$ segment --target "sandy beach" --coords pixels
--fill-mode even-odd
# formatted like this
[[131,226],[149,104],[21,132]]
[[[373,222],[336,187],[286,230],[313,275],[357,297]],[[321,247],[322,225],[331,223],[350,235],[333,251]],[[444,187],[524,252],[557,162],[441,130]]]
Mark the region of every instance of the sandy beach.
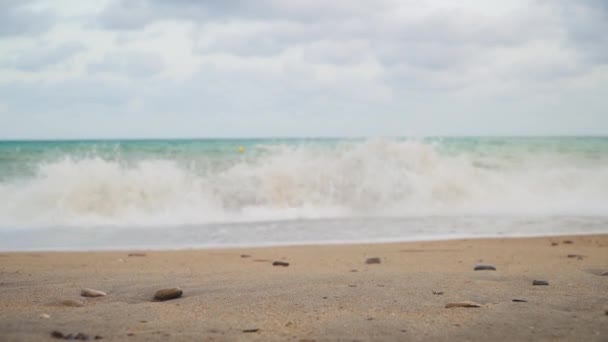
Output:
[[[608,246],[608,235],[489,239],[377,244],[166,251],[0,253],[0,336],[3,341],[52,340],[51,333],[56,331],[64,335],[80,333],[90,339],[142,341],[157,340],[288,340],[301,341],[346,340],[535,340],[607,341],[608,335],[608,280]],[[152,300],[156,290],[176,286],[184,290],[181,298],[161,302]],[[90,288],[106,292],[106,296],[95,298],[80,297],[81,288]],[[448,303],[470,301],[481,305],[477,308],[445,308]],[[493,265],[497,270],[474,271],[474,267],[481,264]],[[534,287],[533,280],[546,280],[550,285]],[[275,261],[287,262],[289,266],[272,266]],[[380,263],[365,263],[370,258],[379,258]]]

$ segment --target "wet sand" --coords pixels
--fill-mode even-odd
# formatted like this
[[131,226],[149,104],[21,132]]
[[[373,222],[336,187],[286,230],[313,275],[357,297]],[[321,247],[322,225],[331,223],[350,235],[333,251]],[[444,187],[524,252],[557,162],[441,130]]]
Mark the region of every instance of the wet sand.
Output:
[[[151,341],[180,340],[292,340],[297,341],[350,340],[535,340],[608,341],[608,275],[602,276],[608,269],[608,235],[589,236],[467,240],[404,243],[174,251],[145,251],[145,256],[128,256],[133,251],[92,252],[0,253],[0,341],[52,340],[51,332],[86,334],[91,339],[97,335],[106,340]],[[157,289],[176,286],[184,291],[182,298],[161,302],[151,300]],[[445,308],[447,303],[469,300],[482,305],[478,308]],[[105,297],[87,298],[79,296],[83,287],[108,292]],[[493,264],[497,271],[473,271],[477,264]],[[549,286],[532,286],[533,280],[547,280]],[[82,301],[82,307],[66,305],[65,300]],[[380,264],[367,264],[366,259],[380,257]],[[272,266],[273,261],[289,262],[289,266]],[[528,302],[513,302],[515,298]]]

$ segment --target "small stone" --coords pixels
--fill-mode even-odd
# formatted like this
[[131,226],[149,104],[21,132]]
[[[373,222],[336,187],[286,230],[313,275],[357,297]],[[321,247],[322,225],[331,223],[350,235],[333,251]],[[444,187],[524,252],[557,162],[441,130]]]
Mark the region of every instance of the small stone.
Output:
[[182,296],[183,292],[181,289],[176,287],[177,288],[167,288],[159,290],[155,293],[154,298],[155,299],[161,301],[169,300],[177,298]]
[[573,244],[573,241],[569,240],[565,240],[561,242],[564,244]]
[[459,307],[466,308],[477,308],[481,307],[481,304],[469,301],[463,301],[461,302],[454,302],[446,304],[445,308],[455,308]]
[[98,340],[103,339],[103,337],[98,335],[97,334],[94,338],[94,340]]
[[512,299],[512,302],[529,302],[525,299]]
[[64,306],[73,307],[82,307],[85,305],[81,301],[69,299],[64,299],[66,300],[61,300],[59,303]]
[[367,258],[366,260],[366,264],[379,264],[381,263],[381,259],[377,257],[373,257],[371,258]]
[[608,276],[608,271],[604,272],[599,275],[604,276]]
[[75,340],[85,340],[83,341],[89,340],[89,336],[83,333],[77,333],[74,337]]
[[146,253],[136,252],[134,253],[129,253],[128,256],[131,257],[145,257],[146,255]]
[[354,273],[359,271],[356,269],[351,269],[350,272]]
[[51,332],[51,337],[58,339],[62,339],[64,338],[64,334],[60,332],[55,330],[56,331]]
[[240,257],[243,258],[248,258],[252,256],[248,254],[247,254],[241,254]]
[[45,319],[50,319],[51,316],[49,314],[43,313],[38,317]]
[[279,261],[275,261],[271,264],[274,266],[279,266],[288,267],[289,265],[289,263],[287,262]]
[[532,285],[537,286],[544,286],[549,285],[548,281],[540,280],[533,280]]
[[431,292],[435,295],[442,295],[445,293],[442,291],[433,291]]
[[577,254],[568,254],[567,257],[570,258],[575,258],[579,260],[582,260],[585,256]]
[[259,331],[261,329],[255,328],[251,329],[245,329],[241,331],[244,333],[254,333]]
[[557,246],[560,244],[557,242],[553,242],[552,241],[551,246]]
[[482,264],[474,267],[475,272],[476,271],[485,270],[490,270],[495,271],[496,269],[496,267],[492,265],[486,264]]
[[88,288],[83,288],[81,291],[81,296],[86,297],[99,297],[106,296],[106,293],[102,291],[92,289]]

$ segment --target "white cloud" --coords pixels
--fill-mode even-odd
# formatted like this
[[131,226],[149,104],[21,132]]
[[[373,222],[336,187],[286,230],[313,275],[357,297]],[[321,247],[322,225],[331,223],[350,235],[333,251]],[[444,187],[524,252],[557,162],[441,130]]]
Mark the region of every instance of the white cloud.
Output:
[[[37,0],[24,2],[2,0],[8,9],[0,17],[0,71],[0,102],[4,105],[0,117],[19,116],[25,121],[11,117],[0,131],[0,136],[58,136],[76,134],[112,137],[125,132],[134,136],[227,135],[391,135],[415,132],[426,134],[555,134],[608,133],[608,101],[600,94],[608,91],[608,6],[602,0],[566,1],[527,0],[507,1],[345,1],[210,1],[110,0],[99,2]],[[82,123],[72,117],[86,116],[99,124],[86,129],[38,129],[44,125],[25,125],[31,120],[64,120],[67,126]],[[112,130],[107,118],[122,124],[142,122],[131,130]]]

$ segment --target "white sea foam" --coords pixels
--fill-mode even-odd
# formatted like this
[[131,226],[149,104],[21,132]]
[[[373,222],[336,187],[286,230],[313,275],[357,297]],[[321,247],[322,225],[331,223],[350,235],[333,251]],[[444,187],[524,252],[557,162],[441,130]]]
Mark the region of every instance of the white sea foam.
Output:
[[251,156],[245,155],[222,168],[187,166],[170,158],[133,161],[110,160],[99,157],[77,158],[68,156],[49,162],[40,162],[34,177],[5,180],[0,183],[0,227],[31,226],[118,225],[178,225],[217,222],[252,221],[304,218],[460,215],[606,215],[608,211],[608,165],[601,161],[594,163],[577,162],[568,155],[551,154],[487,155],[470,153],[450,154],[441,151],[431,144],[415,141],[371,140],[363,142],[344,144],[332,147],[313,145],[266,145],[261,152]]

